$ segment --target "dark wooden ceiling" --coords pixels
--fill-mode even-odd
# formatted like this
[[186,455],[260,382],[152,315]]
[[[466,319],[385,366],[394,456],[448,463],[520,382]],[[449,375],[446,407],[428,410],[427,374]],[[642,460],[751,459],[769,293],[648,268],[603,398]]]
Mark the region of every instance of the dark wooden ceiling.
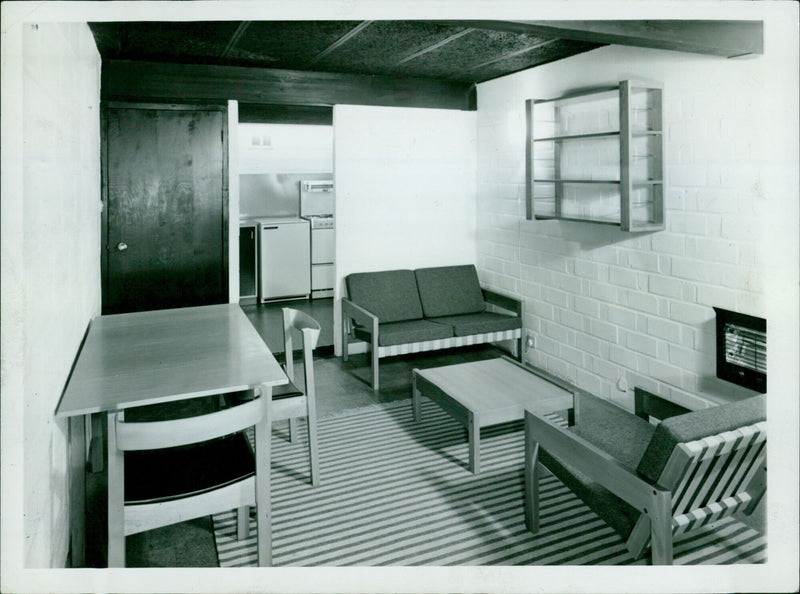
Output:
[[398,20],[380,21],[266,21],[156,22],[90,23],[101,56],[105,60],[123,60],[247,67],[401,77],[415,77],[465,83],[478,83],[594,49],[603,43],[566,39],[551,35],[499,30],[475,23]]
[[218,102],[234,99],[254,117],[286,118],[287,105],[297,117],[314,119],[319,112],[328,123],[333,104],[354,104],[475,110],[477,106],[476,84],[613,44],[707,54],[727,58],[763,52],[763,24],[759,21],[490,21],[439,21],[412,20],[322,21],[165,21],[89,23],[103,61],[102,98],[107,101],[145,101]]

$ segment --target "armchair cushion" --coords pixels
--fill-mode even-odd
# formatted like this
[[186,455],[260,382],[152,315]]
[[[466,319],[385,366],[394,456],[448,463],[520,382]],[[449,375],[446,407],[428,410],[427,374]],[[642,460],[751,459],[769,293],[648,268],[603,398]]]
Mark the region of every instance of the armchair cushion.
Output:
[[468,336],[479,334],[505,331],[518,329],[522,327],[522,321],[520,317],[490,312],[481,312],[479,313],[467,314],[456,316],[448,316],[433,318],[430,321],[451,326],[455,336]]
[[[424,320],[411,320],[379,325],[378,346],[389,346],[428,341],[449,338],[453,336],[452,327]],[[371,341],[370,333],[362,327],[355,326],[354,331],[356,337],[367,342]]]
[[475,265],[458,265],[417,269],[415,273],[420,299],[425,317],[432,318],[482,312],[486,308]]
[[[666,419],[657,426],[652,439],[638,464],[637,471],[651,482],[656,482],[660,477],[676,445],[683,442],[688,442],[753,424],[766,420],[766,395],[759,395],[731,404],[691,412]],[[673,485],[662,485],[668,489]]]
[[414,273],[410,270],[384,271],[360,273],[352,273],[346,277],[347,292],[350,300],[377,316],[381,323],[389,323],[423,318],[423,313]]
[[[610,403],[589,395],[580,394],[580,410],[576,425],[568,429],[629,467],[635,468],[653,434],[655,427],[638,417]],[[626,537],[630,534],[640,515],[638,511],[602,486],[564,462],[553,457],[545,450],[541,449],[538,460],[543,464],[620,535]]]

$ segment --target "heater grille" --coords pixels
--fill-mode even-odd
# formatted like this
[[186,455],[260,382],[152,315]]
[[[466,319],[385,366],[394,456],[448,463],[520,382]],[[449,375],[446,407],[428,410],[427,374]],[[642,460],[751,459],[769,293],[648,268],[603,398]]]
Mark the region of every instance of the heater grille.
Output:
[[766,319],[714,307],[716,313],[717,345],[717,377],[752,389],[762,393],[766,392],[767,352],[766,331]]

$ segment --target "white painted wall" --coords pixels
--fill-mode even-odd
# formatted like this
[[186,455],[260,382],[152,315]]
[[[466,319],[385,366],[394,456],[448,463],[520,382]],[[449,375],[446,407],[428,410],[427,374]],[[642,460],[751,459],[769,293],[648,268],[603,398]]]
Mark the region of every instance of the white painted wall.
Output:
[[[495,286],[521,294],[526,300],[526,327],[537,335],[537,347],[526,354],[528,360],[597,394],[630,406],[634,386],[641,386],[684,402],[697,402],[695,395],[714,397],[750,393],[715,377],[714,304],[769,319],[770,386],[781,355],[781,334],[788,325],[797,326],[797,121],[797,41],[786,26],[768,20],[765,55],[747,60],[730,60],[671,52],[611,46],[478,86],[478,176],[479,265],[483,276]],[[575,88],[608,84],[627,78],[656,79],[665,83],[666,175],[666,230],[650,234],[626,234],[614,228],[586,223],[524,220],[524,99],[554,97]],[[616,384],[622,377],[629,389],[621,392]]]
[[[25,520],[3,516],[4,532],[12,521],[13,541],[21,550],[4,549],[3,554],[15,559],[20,553],[27,567],[64,567],[68,548],[67,423],[52,416],[90,318],[100,313],[100,129],[99,125],[100,59],[87,24],[23,24],[4,29],[3,62],[3,91],[9,83],[17,94],[3,93],[2,220],[2,377],[3,419],[21,418],[23,459],[19,451],[3,449],[3,496],[15,499],[19,494]],[[22,482],[11,481],[6,470],[22,462]],[[16,433],[20,428],[3,424],[4,445],[9,431]],[[22,414],[16,418],[14,407],[22,407]]]
[[334,334],[337,354],[340,350],[340,311],[338,302],[344,291],[344,277],[353,272],[414,268],[476,262],[475,184],[476,176],[475,113],[432,109],[395,108],[340,105],[334,107],[334,181],[336,189],[336,270]]
[[229,303],[239,303],[239,272],[240,266],[238,234],[239,234],[240,190],[239,178],[240,164],[238,109],[238,100],[230,100],[227,107],[228,129],[228,225]]
[[238,129],[239,173],[244,174],[269,173],[299,173],[330,172],[333,168],[332,138],[333,134],[333,126],[276,124],[240,123]]

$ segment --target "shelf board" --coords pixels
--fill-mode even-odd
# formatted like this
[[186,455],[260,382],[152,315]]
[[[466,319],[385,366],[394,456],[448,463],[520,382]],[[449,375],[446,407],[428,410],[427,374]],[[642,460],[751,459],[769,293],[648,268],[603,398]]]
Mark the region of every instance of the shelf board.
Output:
[[564,104],[572,103],[576,99],[588,99],[592,96],[596,96],[609,95],[619,92],[619,85],[615,85],[613,86],[605,86],[582,90],[562,95],[558,97],[547,99],[538,99],[534,100],[534,104],[543,104],[547,103],[560,102]]
[[557,220],[577,222],[586,222],[610,225],[616,226],[620,226],[621,224],[619,219],[604,218],[586,218],[552,215],[545,215],[535,214],[535,218],[538,220]]
[[584,134],[560,135],[549,137],[535,138],[534,142],[554,141],[571,140],[594,138],[613,137],[619,136],[619,131],[607,131],[609,132],[588,133]]
[[[534,179],[534,183],[555,183],[568,184],[572,183],[577,184],[601,184],[612,185],[621,184],[620,180],[596,180],[574,179]],[[664,180],[644,180],[642,181],[636,181],[632,183],[632,187],[644,187],[662,185]]]
[[[620,136],[620,132],[618,131],[612,131],[592,133],[564,135],[557,135],[549,137],[534,138],[533,142],[553,142],[585,139],[598,138],[611,138]],[[648,130],[644,131],[637,131],[632,133],[632,137],[637,138],[642,138],[652,136],[658,136],[664,133],[659,130]]]
[[566,184],[564,183],[587,184],[594,184],[617,185],[621,183],[620,180],[596,180],[574,179],[534,179],[534,183],[559,183]]
[[[607,225],[620,227],[621,223],[619,219],[603,218],[586,218],[563,216],[534,214],[536,220],[557,220],[574,222],[591,223]],[[638,232],[658,231],[663,229],[665,225],[658,223],[649,223],[634,225],[631,231]]]

